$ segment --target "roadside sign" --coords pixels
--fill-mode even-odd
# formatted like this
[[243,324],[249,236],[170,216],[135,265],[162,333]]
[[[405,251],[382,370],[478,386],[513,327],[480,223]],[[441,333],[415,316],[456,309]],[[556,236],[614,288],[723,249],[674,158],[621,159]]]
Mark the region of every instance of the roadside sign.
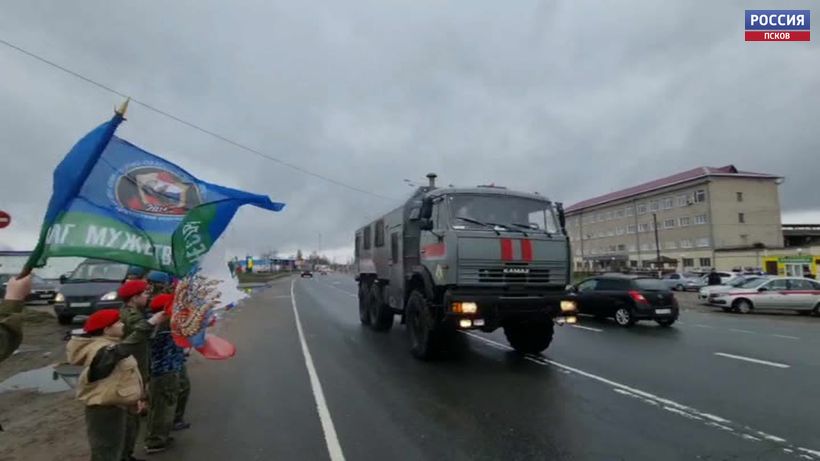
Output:
[[3,211],[0,210],[0,229],[7,227],[11,224],[11,217],[7,212]]

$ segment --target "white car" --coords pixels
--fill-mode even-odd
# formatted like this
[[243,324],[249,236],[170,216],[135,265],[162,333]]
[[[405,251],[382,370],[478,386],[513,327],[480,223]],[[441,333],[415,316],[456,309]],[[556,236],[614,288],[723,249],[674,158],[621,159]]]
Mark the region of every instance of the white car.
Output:
[[724,284],[712,286],[705,286],[699,289],[698,296],[698,300],[704,303],[708,304],[711,298],[717,297],[718,294],[727,292],[732,289],[739,287],[746,283],[756,280],[769,278],[769,276],[758,276],[738,276],[734,277]]
[[755,309],[790,310],[806,314],[813,312],[816,315],[820,315],[820,283],[812,279],[792,277],[773,277],[754,280],[720,293],[710,299],[710,304],[720,306],[726,312],[732,311],[742,313],[748,313]]

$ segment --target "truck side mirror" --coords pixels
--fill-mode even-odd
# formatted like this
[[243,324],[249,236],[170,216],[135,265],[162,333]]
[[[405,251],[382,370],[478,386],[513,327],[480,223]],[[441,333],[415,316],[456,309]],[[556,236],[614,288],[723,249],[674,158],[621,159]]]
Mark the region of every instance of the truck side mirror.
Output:
[[558,212],[558,217],[560,226],[562,230],[566,230],[566,218],[564,210],[563,205],[560,201],[556,203],[556,208]]
[[429,231],[433,230],[433,224],[432,220],[428,219],[422,219],[420,222],[420,229],[422,230]]
[[61,284],[65,284],[67,280],[67,276],[65,274],[61,274],[59,278],[59,283]]
[[409,215],[409,220],[412,221],[418,221],[420,218],[420,211],[421,211],[419,207],[415,207],[417,208],[412,208]]
[[573,285],[569,284],[565,286],[565,291],[569,293],[573,293],[577,291],[576,287]]

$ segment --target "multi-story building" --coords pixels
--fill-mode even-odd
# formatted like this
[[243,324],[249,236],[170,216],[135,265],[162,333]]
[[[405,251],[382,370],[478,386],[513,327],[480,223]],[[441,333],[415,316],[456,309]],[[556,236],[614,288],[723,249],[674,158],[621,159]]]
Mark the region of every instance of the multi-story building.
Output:
[[567,208],[567,228],[570,235],[576,270],[616,269],[626,267],[657,267],[658,261],[662,267],[673,267],[680,270],[709,268],[715,265],[715,251],[783,247],[778,187],[783,178],[775,175],[740,171],[731,165],[719,168],[701,167],[579,202]]

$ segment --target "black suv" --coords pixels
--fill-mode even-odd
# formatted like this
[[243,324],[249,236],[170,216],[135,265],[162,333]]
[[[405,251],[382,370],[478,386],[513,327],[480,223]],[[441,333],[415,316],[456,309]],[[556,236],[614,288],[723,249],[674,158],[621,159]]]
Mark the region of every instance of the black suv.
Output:
[[574,294],[580,313],[592,315],[598,318],[614,318],[619,326],[628,327],[640,320],[653,320],[663,327],[671,326],[678,319],[679,307],[676,298],[664,282],[658,279],[644,276],[626,275],[605,275],[586,279],[576,285],[567,286],[568,291]]

